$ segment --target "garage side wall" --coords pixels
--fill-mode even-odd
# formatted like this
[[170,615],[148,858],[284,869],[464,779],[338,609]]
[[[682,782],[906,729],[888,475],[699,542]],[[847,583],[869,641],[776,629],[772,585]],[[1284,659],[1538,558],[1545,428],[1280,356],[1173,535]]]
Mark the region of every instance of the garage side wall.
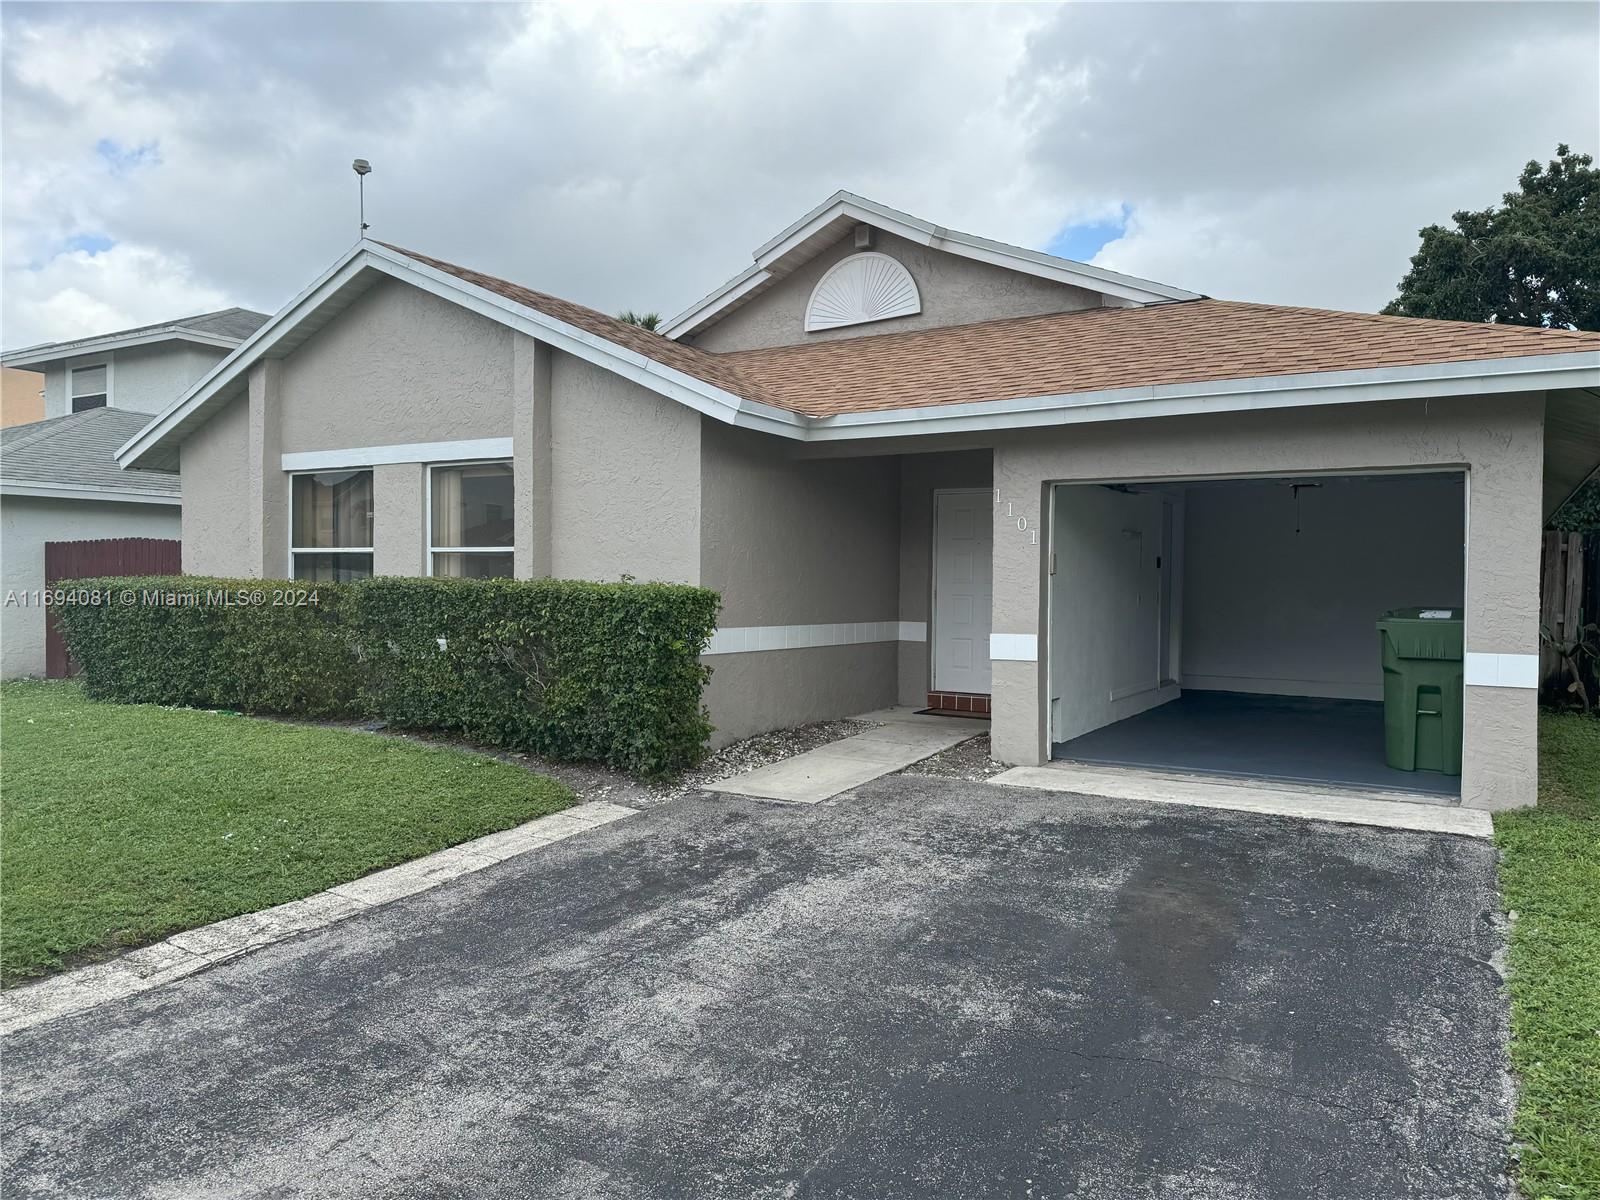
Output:
[[1531,687],[1515,686],[1517,666],[1538,651],[1538,571],[1544,397],[1532,395],[1451,398],[1080,425],[1010,437],[995,446],[995,482],[998,494],[994,551],[994,742],[996,756],[1011,763],[1037,764],[1048,758],[1045,723],[1048,630],[1042,607],[1049,536],[1041,521],[1049,483],[1262,475],[1302,472],[1362,472],[1423,467],[1457,467],[1468,471],[1468,545],[1466,583],[1466,647],[1468,654],[1462,796],[1466,805],[1493,809],[1535,803],[1537,787],[1536,694]]
[[718,745],[758,732],[879,708],[896,701],[900,650],[899,529],[899,464],[895,458],[794,459],[784,442],[707,420],[702,425],[701,582],[723,594],[720,628],[706,661],[714,671],[707,696]]
[[[172,539],[180,537],[180,516],[176,505],[64,500],[11,495],[0,506],[0,554],[0,582],[6,592],[31,593],[44,587],[44,542],[131,537]],[[0,675],[7,679],[45,674],[45,610],[33,603],[8,607],[0,624]]]

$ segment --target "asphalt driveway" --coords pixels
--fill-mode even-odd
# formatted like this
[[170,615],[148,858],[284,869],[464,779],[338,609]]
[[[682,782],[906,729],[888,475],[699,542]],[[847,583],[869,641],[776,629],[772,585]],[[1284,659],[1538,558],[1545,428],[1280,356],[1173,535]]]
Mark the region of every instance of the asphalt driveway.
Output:
[[898,775],[816,808],[694,795],[149,993],[19,1033],[4,1041],[6,1197],[727,1197],[1332,1198],[1502,1197],[1509,1088],[1503,1070],[1492,846],[1477,840],[1101,800]]

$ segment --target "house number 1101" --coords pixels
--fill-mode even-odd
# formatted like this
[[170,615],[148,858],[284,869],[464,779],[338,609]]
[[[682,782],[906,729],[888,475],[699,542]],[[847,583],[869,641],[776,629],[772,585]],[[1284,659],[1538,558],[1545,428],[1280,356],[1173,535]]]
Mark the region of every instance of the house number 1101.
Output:
[[1004,516],[1009,520],[1014,520],[1017,530],[1029,534],[1028,545],[1035,546],[1039,545],[1038,531],[1027,516],[1018,516],[1014,511],[1014,502],[1002,499],[999,488],[994,488],[994,504],[997,511],[1003,503],[1005,507]]

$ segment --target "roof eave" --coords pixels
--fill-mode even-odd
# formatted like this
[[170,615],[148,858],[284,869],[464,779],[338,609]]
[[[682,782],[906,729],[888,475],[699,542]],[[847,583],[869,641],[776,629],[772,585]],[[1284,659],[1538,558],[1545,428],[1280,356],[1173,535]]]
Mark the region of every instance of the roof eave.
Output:
[[1392,400],[1531,392],[1600,387],[1600,350],[1568,353],[1195,382],[1033,396],[993,401],[890,409],[812,418],[807,429],[807,441],[833,441],[1041,427],[1086,422]]
[[42,367],[69,359],[106,353],[170,341],[178,341],[225,349],[230,349],[240,344],[241,339],[196,330],[181,326],[169,326],[128,336],[104,336],[66,343],[54,343],[12,351],[0,356],[0,365],[17,368]]

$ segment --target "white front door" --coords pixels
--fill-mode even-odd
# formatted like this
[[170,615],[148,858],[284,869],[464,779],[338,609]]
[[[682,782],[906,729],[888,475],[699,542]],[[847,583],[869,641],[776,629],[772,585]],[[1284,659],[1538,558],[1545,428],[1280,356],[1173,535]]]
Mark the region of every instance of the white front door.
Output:
[[931,638],[933,649],[933,690],[985,694],[990,693],[990,645],[992,594],[993,495],[990,491],[936,491],[934,529],[934,588]]

